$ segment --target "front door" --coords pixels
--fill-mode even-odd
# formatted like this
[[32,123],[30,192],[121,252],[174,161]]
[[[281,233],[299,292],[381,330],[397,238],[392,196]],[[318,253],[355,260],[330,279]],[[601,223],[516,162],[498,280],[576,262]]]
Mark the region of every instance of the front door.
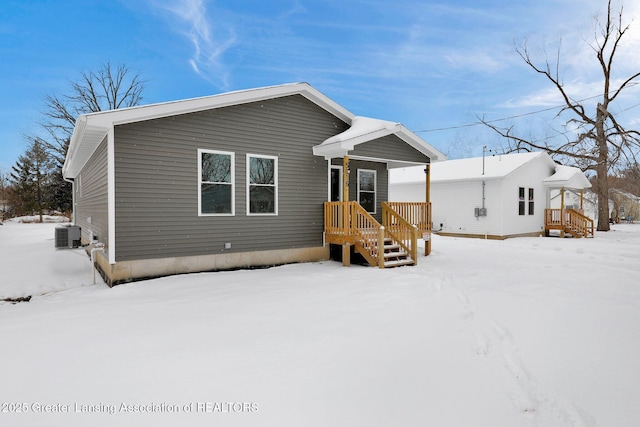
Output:
[[330,187],[330,201],[342,201],[342,185],[343,181],[342,174],[342,166],[331,166]]

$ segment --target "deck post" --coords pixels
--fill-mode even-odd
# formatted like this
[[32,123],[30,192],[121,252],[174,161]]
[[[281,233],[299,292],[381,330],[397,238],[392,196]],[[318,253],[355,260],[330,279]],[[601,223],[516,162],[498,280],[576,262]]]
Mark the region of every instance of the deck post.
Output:
[[565,221],[566,223],[565,214],[565,189],[563,186],[560,191],[561,193],[561,208],[560,212],[561,218],[561,224],[560,237],[564,239],[565,227]]
[[[346,154],[343,159],[343,197],[342,201],[343,207],[343,219],[344,235],[346,239],[351,233],[351,214],[349,202],[349,176],[350,172],[349,167],[349,158]],[[344,243],[342,249],[342,258],[343,266],[350,266],[350,243]]]
[[[427,209],[430,202],[430,163],[427,163],[424,171],[425,173],[425,200],[427,204]],[[425,242],[425,256],[428,256],[431,252],[431,232],[429,230],[428,238]],[[430,230],[430,224],[426,224],[428,225]],[[432,218],[426,218],[430,220]]]
[[385,268],[385,256],[384,239],[385,227],[381,226],[378,231],[377,241],[377,245],[378,267],[380,268]]
[[342,245],[342,262],[343,266],[348,267],[350,266],[350,243],[346,243]]

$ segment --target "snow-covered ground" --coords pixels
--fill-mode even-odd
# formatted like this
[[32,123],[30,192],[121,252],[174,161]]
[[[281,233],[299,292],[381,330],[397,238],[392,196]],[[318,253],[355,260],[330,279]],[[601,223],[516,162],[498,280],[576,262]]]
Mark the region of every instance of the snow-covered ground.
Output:
[[434,236],[432,256],[420,259],[420,266],[385,270],[329,262],[283,266],[271,269],[184,275],[127,284],[110,289],[99,280],[94,286],[90,261],[82,250],[54,250],[54,224],[25,224],[10,221],[0,227],[0,299],[33,296],[29,303],[0,302],[0,425],[15,426],[211,425],[230,426],[615,426],[638,426],[640,410],[640,225],[620,224],[592,239],[520,238],[503,241],[472,240]]

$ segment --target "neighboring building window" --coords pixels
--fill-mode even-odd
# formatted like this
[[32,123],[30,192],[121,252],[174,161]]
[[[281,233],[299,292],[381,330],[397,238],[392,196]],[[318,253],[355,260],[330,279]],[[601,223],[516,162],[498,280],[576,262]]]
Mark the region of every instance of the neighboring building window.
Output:
[[358,201],[367,212],[372,213],[376,212],[376,170],[368,170],[358,169]]
[[278,178],[278,157],[247,154],[247,214],[277,214],[277,208],[278,196],[277,192]]
[[518,205],[518,209],[519,215],[525,215],[525,188],[523,187],[519,187]]
[[205,150],[198,150],[199,156],[198,170],[199,174],[199,215],[234,215],[234,153]]
[[529,188],[528,191],[528,214],[530,215],[534,215],[534,190],[533,188]]

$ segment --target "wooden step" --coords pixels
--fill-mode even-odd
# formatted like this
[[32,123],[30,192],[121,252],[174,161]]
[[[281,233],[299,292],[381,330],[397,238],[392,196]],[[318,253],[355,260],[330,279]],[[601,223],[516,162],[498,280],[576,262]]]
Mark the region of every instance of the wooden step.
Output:
[[412,259],[408,258],[402,260],[386,261],[384,263],[385,268],[397,267],[402,266],[409,265],[413,265],[414,263]]
[[384,257],[385,259],[392,258],[399,258],[404,257],[405,259],[408,255],[408,253],[403,251],[397,251],[393,252],[386,252],[384,253]]

